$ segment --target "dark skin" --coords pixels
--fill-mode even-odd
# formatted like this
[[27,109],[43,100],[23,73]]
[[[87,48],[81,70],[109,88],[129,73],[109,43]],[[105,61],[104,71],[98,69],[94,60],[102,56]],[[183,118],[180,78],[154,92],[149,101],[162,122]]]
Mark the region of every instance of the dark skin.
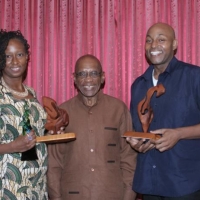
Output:
[[[157,79],[160,73],[164,72],[174,55],[174,51],[176,50],[177,46],[177,39],[176,41],[173,28],[167,24],[162,23],[158,23],[150,27],[147,33],[146,38],[146,42],[145,47],[146,55],[148,59],[154,66],[154,78]],[[156,134],[162,134],[161,138],[157,140],[149,140],[144,143],[145,139],[141,140],[129,137],[126,139],[134,149],[140,152],[144,153],[153,148],[157,149],[161,152],[171,149],[179,140],[184,139],[200,139],[200,124],[196,124],[198,125],[188,127],[184,127],[173,129],[169,129],[165,128],[157,130],[151,131],[151,133]]]
[[[74,80],[74,82],[78,90],[78,91],[81,95],[83,103],[88,106],[91,107],[96,104],[97,100],[97,96],[100,90],[101,86],[104,83],[105,79],[105,75],[103,71],[102,73],[102,68],[99,60],[95,57],[91,55],[87,55],[80,57],[77,61],[75,65]],[[90,73],[91,72],[95,72],[93,71],[100,73],[99,76],[95,77],[95,78],[88,75],[86,78],[82,78],[76,75],[77,73],[84,72]],[[63,131],[65,127],[61,127],[60,131],[57,132],[57,134],[63,133]],[[53,131],[49,131],[48,134],[53,134]]]
[[[74,76],[74,81],[77,88],[82,97],[84,104],[91,107],[92,106],[96,104],[97,100],[97,95],[99,92],[102,84],[104,83],[105,79],[105,74],[102,71],[102,68],[100,63],[98,59],[93,56],[89,55],[84,56],[80,57],[76,64]],[[82,79],[82,78],[76,76],[76,73],[83,72],[81,71],[90,72],[95,71],[97,72],[102,72],[100,75],[98,77],[94,78],[87,76],[87,77]]]
[[[11,39],[8,44],[6,51],[5,50],[6,56],[6,65],[3,71],[3,78],[5,82],[10,88],[19,92],[24,92],[24,88],[22,84],[23,80],[23,74],[24,74],[27,67],[28,56],[27,55],[24,48],[23,44],[17,39]],[[33,139],[29,141],[28,136],[23,136],[21,135],[13,141],[7,144],[1,144],[0,147],[0,154],[19,152],[23,152],[28,150],[35,146],[36,142],[36,136],[34,131],[32,130],[29,134],[32,138]],[[33,98],[33,97],[30,93],[24,98],[28,99]],[[22,97],[14,95],[15,99],[22,99]]]

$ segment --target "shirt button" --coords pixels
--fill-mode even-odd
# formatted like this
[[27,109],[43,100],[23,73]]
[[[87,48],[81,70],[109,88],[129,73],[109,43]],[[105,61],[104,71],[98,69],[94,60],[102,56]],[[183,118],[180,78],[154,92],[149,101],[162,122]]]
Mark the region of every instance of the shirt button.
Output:
[[94,171],[94,168],[91,168],[91,171]]
[[92,111],[89,111],[89,114],[92,114]]
[[89,150],[92,152],[94,152],[94,150],[92,149]]
[[156,165],[153,165],[154,170],[156,167]]
[[93,133],[93,130],[90,130],[90,133]]

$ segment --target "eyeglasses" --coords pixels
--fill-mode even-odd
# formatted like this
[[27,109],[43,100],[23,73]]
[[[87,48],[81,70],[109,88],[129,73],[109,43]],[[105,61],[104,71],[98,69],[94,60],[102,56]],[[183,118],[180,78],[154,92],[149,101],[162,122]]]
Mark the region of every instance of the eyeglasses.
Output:
[[102,73],[103,72],[93,71],[88,71],[90,72],[86,71],[80,71],[82,72],[74,73],[75,74],[77,78],[84,79],[88,77],[89,76],[91,78],[95,78],[99,77]]

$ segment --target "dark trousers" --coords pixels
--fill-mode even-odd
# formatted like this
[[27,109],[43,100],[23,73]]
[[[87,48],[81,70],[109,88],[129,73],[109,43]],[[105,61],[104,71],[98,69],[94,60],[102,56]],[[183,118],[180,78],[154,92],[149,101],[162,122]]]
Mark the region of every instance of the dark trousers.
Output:
[[165,197],[159,196],[147,195],[143,195],[143,200],[200,200],[200,190],[197,191],[191,194],[179,197]]

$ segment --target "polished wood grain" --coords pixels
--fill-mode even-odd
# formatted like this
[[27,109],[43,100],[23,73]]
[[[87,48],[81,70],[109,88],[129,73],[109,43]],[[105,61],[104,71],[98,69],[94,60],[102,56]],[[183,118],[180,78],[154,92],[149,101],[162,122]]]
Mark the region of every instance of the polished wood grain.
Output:
[[36,142],[52,143],[56,143],[67,142],[73,140],[77,139],[76,138],[76,137],[75,133],[65,133],[61,134],[56,134],[52,135],[40,136],[41,137],[37,136],[36,138]]

